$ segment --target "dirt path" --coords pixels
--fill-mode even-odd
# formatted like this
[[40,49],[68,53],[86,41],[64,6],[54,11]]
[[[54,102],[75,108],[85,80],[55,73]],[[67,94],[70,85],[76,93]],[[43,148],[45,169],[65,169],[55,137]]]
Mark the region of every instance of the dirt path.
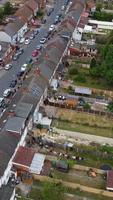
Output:
[[65,136],[71,137],[77,140],[79,139],[83,141],[84,141],[84,144],[87,140],[89,142],[93,142],[98,143],[102,145],[105,144],[110,144],[108,145],[113,146],[113,138],[104,137],[100,136],[92,135],[83,133],[70,131],[58,129],[59,128],[54,127],[53,130],[53,131],[58,133],[62,135],[67,135]]

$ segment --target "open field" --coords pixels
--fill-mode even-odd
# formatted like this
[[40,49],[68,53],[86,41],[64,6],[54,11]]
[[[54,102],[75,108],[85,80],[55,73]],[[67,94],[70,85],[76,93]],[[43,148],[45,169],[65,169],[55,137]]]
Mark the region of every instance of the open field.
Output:
[[[113,89],[111,86],[107,85],[106,81],[101,78],[98,77],[98,78],[91,76],[89,72],[89,69],[80,67],[79,64],[80,66],[81,62],[76,63],[76,61],[74,65],[73,63],[70,67],[69,65],[70,69],[75,67],[78,71],[77,73],[70,74],[68,71],[65,76],[67,80],[68,79],[73,80],[73,83],[77,85],[87,87],[94,88],[98,89],[111,90]],[[84,77],[82,81],[82,78],[78,78],[79,74],[81,77],[81,73],[83,78]]]
[[74,110],[70,110],[58,108],[56,110],[55,117],[58,119],[53,120],[52,126],[57,127],[57,128],[67,130],[80,132],[90,134],[107,137],[109,137],[113,138],[113,119],[111,119],[105,116],[99,116],[92,114],[78,112],[72,111]]
[[55,171],[55,177],[56,177],[63,180],[64,181],[66,181],[76,183],[90,187],[98,188],[99,189],[105,189],[106,184],[106,180],[103,179],[102,175],[99,175],[98,173],[97,177],[93,178],[95,177],[89,177],[86,171],[81,171],[73,169],[72,169],[68,172],[70,173],[64,173],[57,171]]

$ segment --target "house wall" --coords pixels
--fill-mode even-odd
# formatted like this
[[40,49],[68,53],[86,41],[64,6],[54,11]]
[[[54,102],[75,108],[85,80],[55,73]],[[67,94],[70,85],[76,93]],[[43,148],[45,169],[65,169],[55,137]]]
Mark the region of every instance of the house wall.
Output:
[[15,150],[15,151],[8,164],[6,170],[5,170],[3,175],[0,179],[0,188],[2,185],[6,185],[8,181],[11,174],[12,162],[13,159],[19,147],[19,146],[23,146],[25,139],[26,136],[28,131],[28,128],[26,127],[20,141],[18,144],[16,149]]
[[27,27],[28,29],[27,24],[26,22],[23,27],[18,31],[18,41],[22,38],[27,31]]
[[12,195],[10,199],[10,200],[14,200],[15,198],[16,191],[14,187],[14,189]]
[[10,43],[11,42],[11,38],[8,34],[3,31],[0,31],[0,41],[6,42]]
[[33,114],[33,122],[35,125],[36,121],[34,120],[37,120],[37,117],[36,117],[38,114],[39,107],[42,105],[44,98],[46,98],[47,94],[47,87],[44,92],[44,93],[40,99],[40,101],[39,101]]

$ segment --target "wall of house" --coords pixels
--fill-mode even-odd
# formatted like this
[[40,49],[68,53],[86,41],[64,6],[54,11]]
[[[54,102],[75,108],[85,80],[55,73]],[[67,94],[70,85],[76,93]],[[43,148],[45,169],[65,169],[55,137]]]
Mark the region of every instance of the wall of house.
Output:
[[25,139],[28,131],[28,128],[26,127],[20,141],[18,144],[16,149],[15,150],[15,151],[8,164],[6,170],[5,170],[3,175],[0,179],[0,188],[2,185],[6,185],[8,181],[11,174],[12,162],[13,159],[19,147],[19,146],[23,146],[24,144]]
[[10,200],[14,200],[15,198],[16,191],[14,187],[14,189],[12,195],[10,199]]
[[0,41],[6,42],[10,43],[11,42],[11,38],[8,34],[3,31],[0,31]]
[[26,22],[23,27],[18,31],[18,41],[22,38],[27,31],[27,27],[28,29],[27,24]]

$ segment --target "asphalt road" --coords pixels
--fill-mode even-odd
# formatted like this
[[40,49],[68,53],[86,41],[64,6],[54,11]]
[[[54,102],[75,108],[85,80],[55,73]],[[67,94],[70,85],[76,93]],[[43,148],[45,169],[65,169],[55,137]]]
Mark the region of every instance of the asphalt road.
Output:
[[14,61],[12,62],[13,66],[9,71],[4,72],[0,72],[1,76],[0,74],[0,97],[2,97],[3,93],[4,90],[8,88],[9,88],[10,83],[12,79],[15,79],[13,78],[17,76],[16,75],[20,68],[26,61],[27,59],[31,57],[32,52],[36,47],[38,45],[41,38],[44,37],[48,30],[50,25],[54,22],[56,15],[59,14],[60,10],[61,10],[61,6],[64,4],[64,0],[57,0],[57,2],[58,3],[54,4],[54,10],[48,18],[47,16],[47,20],[46,24],[42,25],[42,27],[40,29],[40,33],[32,40],[30,44],[26,47],[24,52],[17,61]]

